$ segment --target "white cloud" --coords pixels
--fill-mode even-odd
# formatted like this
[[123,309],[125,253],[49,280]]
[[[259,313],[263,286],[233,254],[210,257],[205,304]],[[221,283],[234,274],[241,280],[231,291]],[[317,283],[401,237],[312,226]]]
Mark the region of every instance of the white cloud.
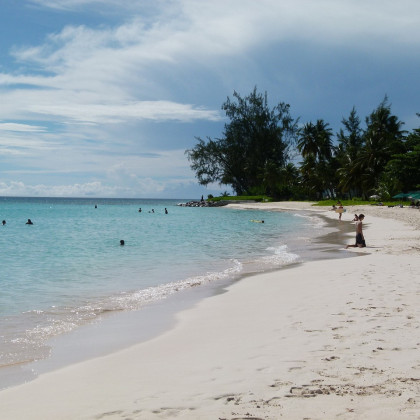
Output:
[[143,101],[139,102],[112,104],[85,104],[82,108],[77,103],[59,104],[51,102],[44,105],[38,104],[28,108],[28,111],[34,114],[56,116],[76,121],[100,123],[119,123],[127,120],[134,119],[138,121],[143,120],[168,121],[173,120],[185,122],[195,120],[201,120],[220,121],[221,117],[218,112],[204,109],[194,108],[194,106],[168,102],[169,101]]
[[22,182],[16,181],[9,182],[11,183],[0,182],[0,195],[7,196],[21,196],[44,197],[84,197],[88,196],[101,197],[114,197],[121,193],[124,194],[124,189],[111,186],[106,186],[99,182],[91,182],[83,184],[65,185],[59,185],[51,186],[42,184],[34,185],[27,185]]
[[[129,101],[122,98],[107,98],[105,92],[92,93],[63,89],[59,91],[45,90],[18,90],[4,93],[1,98],[5,101],[0,105],[0,112],[3,118],[60,121],[64,123],[74,122],[81,123],[112,124],[130,120],[173,121],[190,122],[196,120],[219,121],[223,118],[219,111],[208,109],[204,107],[191,104],[185,104],[162,100],[150,101]],[[31,131],[45,131],[45,128],[24,124],[4,123],[0,130]]]
[[[301,44],[316,55],[318,48],[345,52],[357,50],[377,56],[397,54],[415,58],[420,42],[420,1],[404,0],[397,3],[386,0],[238,0],[220,1],[183,0],[151,1],[135,0],[123,2],[119,0],[30,0],[41,10],[51,9],[63,19],[84,16],[81,20],[70,21],[57,32],[46,35],[43,43],[23,47],[18,45],[11,49],[16,66],[3,66],[0,75],[0,158],[7,156],[7,173],[23,183],[7,180],[0,187],[0,195],[82,195],[113,196],[148,195],[158,191],[162,197],[169,189],[196,183],[180,146],[170,144],[171,151],[158,150],[152,142],[168,145],[172,139],[170,130],[153,137],[156,122],[187,122],[192,131],[186,136],[207,135],[194,130],[201,122],[222,122],[220,110],[210,105],[201,87],[221,95],[219,103],[238,86],[253,86],[257,78],[274,86],[280,91],[285,86],[304,102],[318,101],[318,92],[326,86],[317,79],[313,88],[313,78],[294,78],[293,67],[289,67],[289,73],[282,73],[290,58],[282,47],[291,43],[298,49]],[[89,27],[89,14],[99,23],[101,13],[115,12],[115,19],[104,19],[102,26]],[[54,187],[47,184],[59,173],[61,186]],[[276,74],[277,80],[269,80],[268,71]],[[36,182],[30,178],[30,171],[39,175]],[[263,52],[273,55],[260,62]],[[84,25],[71,23],[82,21]]]
[[43,7],[56,9],[67,10],[73,10],[91,4],[97,5],[102,4],[100,5],[112,3],[110,0],[29,0],[30,3],[38,4]]
[[[240,0],[203,2],[195,0],[185,0],[170,3],[169,11],[165,11],[165,2],[157,2],[160,12],[152,24],[144,25],[144,17],[135,15],[119,26],[94,29],[83,26],[65,26],[61,32],[49,35],[44,44],[27,48],[14,48],[14,57],[28,68],[19,74],[0,74],[0,84],[9,88],[14,93],[6,95],[7,103],[22,118],[36,114],[69,121],[105,123],[119,122],[133,118],[139,119],[188,121],[199,119],[220,120],[219,111],[204,109],[201,105],[185,104],[170,99],[176,92],[176,80],[182,78],[183,72],[196,64],[213,68],[215,62],[245,59],[248,50],[270,43],[280,44],[291,40],[308,40],[314,44],[332,44],[372,48],[372,44],[377,51],[388,49],[392,43],[420,44],[420,2],[405,0],[398,4],[385,0],[362,1],[308,0],[279,1],[275,0]],[[124,8],[119,2],[107,0],[78,0],[46,1],[38,1],[44,7],[81,8],[90,4]],[[144,7],[144,2],[130,2],[130,9]],[[14,90],[14,86],[27,84],[37,88]],[[32,65],[47,73],[38,75],[31,71]]]
[[[46,8],[57,9],[55,10],[72,11],[83,10],[90,7],[98,13],[102,13],[105,9],[122,10],[120,9],[129,10],[137,10],[144,7],[144,0],[132,0],[123,2],[120,0],[28,0],[28,2]],[[160,2],[160,0],[153,0],[153,2]]]
[[32,130],[28,129],[10,130],[5,130],[4,135],[0,127],[0,155],[7,154],[26,155],[30,155],[34,153],[40,154],[44,154],[51,151],[57,150],[60,146],[58,141],[54,142],[49,139],[48,135],[44,136],[44,130]]
[[164,151],[160,150],[145,156],[140,155],[122,156],[118,157],[112,161],[112,156],[109,162],[106,172],[107,179],[111,180],[114,183],[123,183],[129,180],[136,182],[139,179],[143,179],[150,177],[157,179],[179,178],[188,179],[193,178],[193,174],[189,168],[184,154],[184,150],[176,150]]
[[28,132],[45,132],[46,128],[44,127],[25,124],[15,123],[0,123],[0,131],[7,131]]
[[136,182],[131,184],[117,185],[106,184],[100,181],[62,185],[28,184],[21,181],[0,182],[0,196],[20,196],[43,197],[113,197],[140,198],[138,197],[153,198],[169,197],[172,190],[181,190],[186,187],[190,187],[197,184],[194,179],[174,178],[166,181],[162,180],[157,180],[150,177],[136,179]]
[[[0,143],[0,156],[7,155],[9,165],[14,163],[12,153],[17,151],[23,155],[25,164],[24,169],[3,169],[0,185],[0,195],[56,196],[137,197],[167,197],[169,192],[175,189],[180,190],[186,186],[192,186],[197,184],[196,180],[186,161],[183,150],[150,152],[146,154],[134,153],[130,155],[120,155],[117,145],[114,153],[103,154],[96,152],[90,153],[88,147],[77,144],[73,145],[64,145],[55,149],[30,152],[26,147],[15,148],[11,146],[4,149]],[[62,181],[57,185],[53,185],[58,179]],[[45,178],[44,182],[36,181]]]
[[[219,46],[225,44],[239,46],[241,37],[247,44],[258,35],[293,38],[297,36],[308,37],[319,37],[330,40],[337,39],[343,40],[352,35],[352,42],[358,37],[371,35],[389,38],[394,41],[409,42],[417,42],[419,33],[418,22],[420,11],[420,3],[416,0],[401,0],[397,3],[390,0],[281,0],[215,0],[211,1],[193,0],[162,1],[156,0],[152,2],[137,0],[122,2],[118,0],[30,0],[32,4],[37,4],[41,7],[82,12],[86,10],[96,14],[100,13],[104,10],[126,11],[129,16],[139,14],[145,22],[149,14],[153,16],[155,23],[154,27],[160,30],[167,28],[179,28],[174,34],[183,32],[197,35],[192,40],[205,40],[206,44],[214,41],[213,46],[220,40],[224,40]],[[208,38],[211,34],[216,38]]]

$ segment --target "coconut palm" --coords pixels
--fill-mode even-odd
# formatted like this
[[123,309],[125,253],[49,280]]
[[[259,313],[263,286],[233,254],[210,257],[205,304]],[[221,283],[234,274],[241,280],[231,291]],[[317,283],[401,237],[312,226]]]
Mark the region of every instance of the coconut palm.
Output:
[[361,196],[361,179],[362,177],[361,168],[355,166],[355,162],[359,155],[363,147],[364,142],[363,131],[360,126],[360,120],[354,107],[351,111],[348,119],[343,118],[342,123],[344,126],[337,135],[338,145],[337,150],[337,157],[339,168],[337,171],[338,178],[339,180],[338,187],[341,191],[350,195],[351,196]]
[[334,148],[332,144],[332,131],[329,127],[329,124],[320,119],[314,124],[310,122],[304,125],[299,133],[297,146],[304,159],[302,164],[301,171],[307,185],[311,191],[316,192],[316,196],[322,196],[323,192],[328,191],[329,196],[334,196],[336,180],[335,172],[336,166],[334,162]]
[[391,114],[390,106],[387,103],[387,98],[366,118],[367,129],[364,134],[364,145],[354,163],[355,171],[361,174],[361,184],[364,197],[367,197],[378,185],[380,177],[392,155],[403,152],[404,150],[404,131],[401,130],[403,123],[395,116]]

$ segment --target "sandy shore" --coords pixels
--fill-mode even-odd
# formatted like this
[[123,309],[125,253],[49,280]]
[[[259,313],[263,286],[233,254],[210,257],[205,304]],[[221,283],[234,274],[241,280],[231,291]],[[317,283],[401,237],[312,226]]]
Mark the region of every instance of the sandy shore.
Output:
[[[156,338],[111,355],[77,364],[43,375],[31,382],[0,392],[0,414],[6,419],[230,419],[420,419],[420,214],[419,210],[365,206],[347,209],[340,223],[351,223],[353,213],[364,212],[367,249],[344,250],[345,244],[354,242],[354,234],[344,240],[342,252],[354,252],[356,257],[310,262],[275,272],[248,277],[229,287],[226,293],[202,300],[193,308],[178,314],[178,322],[174,328]],[[322,208],[315,208],[306,203],[269,203],[256,205],[269,210],[304,209],[320,212],[336,220],[339,215]]]
[[[367,205],[359,206],[345,206],[346,211],[342,216],[343,222],[351,222],[355,214],[363,213],[366,217],[363,225],[375,227],[375,230],[371,236],[369,233],[367,239],[370,245],[366,250],[356,250],[359,252],[371,253],[376,251],[386,253],[391,253],[399,255],[408,253],[420,255],[420,210],[407,207],[394,207]],[[309,202],[276,202],[272,203],[257,203],[235,204],[229,205],[229,207],[247,209],[264,209],[269,211],[290,210],[301,210],[317,212],[330,218],[338,220],[338,214],[333,211],[328,207],[321,207]],[[353,237],[348,243],[354,243]],[[382,220],[375,220],[378,218]]]

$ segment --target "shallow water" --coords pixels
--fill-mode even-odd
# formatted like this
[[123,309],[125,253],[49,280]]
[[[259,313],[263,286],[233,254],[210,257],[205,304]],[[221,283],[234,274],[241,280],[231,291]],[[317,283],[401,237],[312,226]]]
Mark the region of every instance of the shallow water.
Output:
[[[0,277],[0,366],[8,366],[47,357],[49,353],[48,339],[74,330],[79,326],[96,319],[103,313],[135,310],[197,285],[234,279],[248,273],[270,270],[299,261],[299,253],[310,237],[314,237],[323,226],[322,220],[314,216],[289,213],[219,208],[191,208],[177,206],[179,200],[85,199],[41,198],[0,198],[0,219],[5,219],[7,223],[0,227],[1,272]],[[24,224],[29,217],[34,225]],[[265,223],[255,223],[250,220],[264,220]],[[119,245],[122,238],[126,245]]]

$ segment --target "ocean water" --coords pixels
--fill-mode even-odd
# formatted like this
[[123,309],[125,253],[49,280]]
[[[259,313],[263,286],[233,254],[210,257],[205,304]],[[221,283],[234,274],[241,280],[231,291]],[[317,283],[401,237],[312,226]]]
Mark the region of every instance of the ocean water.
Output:
[[[177,206],[181,200],[34,198],[8,198],[0,198],[0,220],[6,220],[6,224],[0,226],[0,368],[46,358],[50,351],[47,340],[74,330],[106,313],[139,310],[146,305],[195,286],[223,280],[233,280],[245,274],[275,269],[299,261],[299,237],[303,241],[316,234],[316,229],[322,227],[322,222],[314,216],[282,212],[253,211],[222,208],[193,208]],[[25,224],[30,217],[34,225]],[[251,220],[264,220],[265,223],[256,223]],[[126,245],[119,245],[122,238]]]

